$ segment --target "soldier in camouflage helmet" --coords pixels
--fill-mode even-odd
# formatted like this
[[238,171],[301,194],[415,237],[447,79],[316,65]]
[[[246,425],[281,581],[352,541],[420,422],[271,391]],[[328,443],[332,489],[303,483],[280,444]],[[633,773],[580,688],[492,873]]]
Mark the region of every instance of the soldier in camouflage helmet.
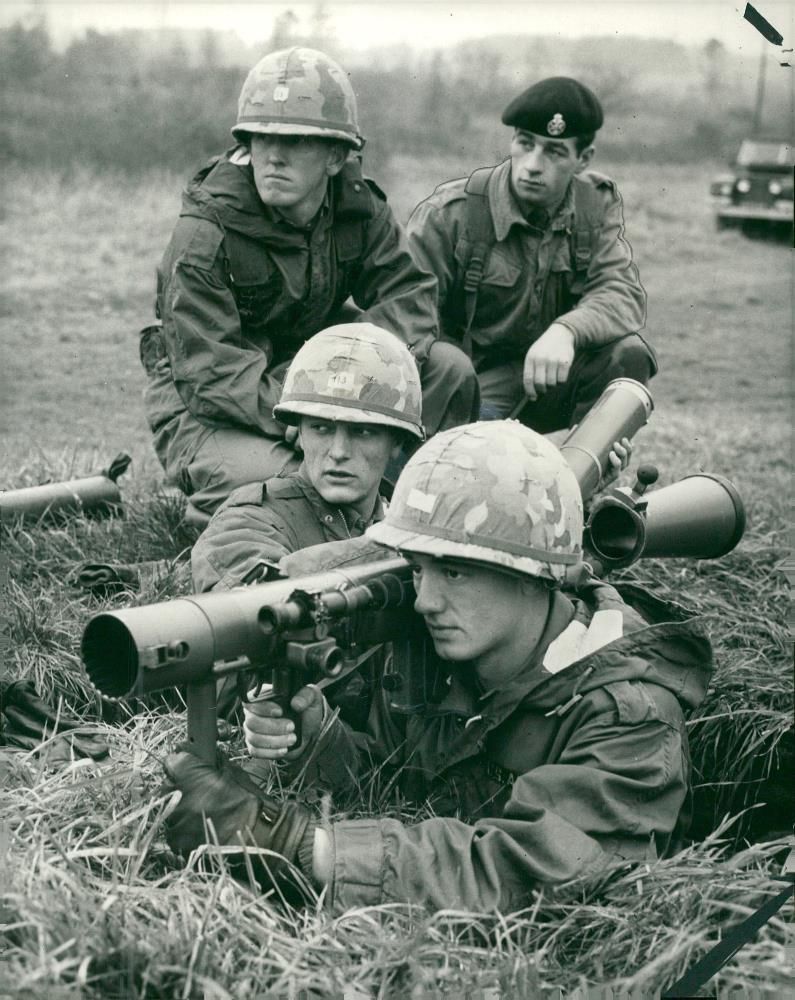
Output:
[[582,557],[583,504],[576,478],[558,449],[547,440],[513,421],[503,424],[498,435],[486,422],[459,428],[431,440],[404,469],[393,497],[387,521],[368,532],[375,541],[403,551],[476,562],[561,584],[568,568],[578,565]]
[[250,72],[242,89],[233,133],[238,145],[203,167],[184,193],[182,212],[158,271],[157,313],[163,324],[143,330],[140,355],[148,376],[144,399],[156,451],[169,478],[191,498],[189,509],[197,520],[212,513],[235,487],[296,468],[299,461],[291,446],[292,437],[272,413],[286,368],[300,346],[313,334],[361,309],[361,317],[399,336],[412,352],[422,377],[424,420],[429,433],[474,419],[478,411],[477,382],[470,362],[458,348],[438,340],[434,279],[414,265],[402,232],[377,185],[362,177],[360,156],[364,141],[359,128],[356,99],[347,75],[337,63],[317,50],[296,47],[266,55]]
[[[447,430],[423,445],[404,467],[385,519],[367,530],[370,539],[404,553],[413,568],[419,661],[427,670],[433,655],[421,646],[423,635],[430,637],[442,681],[412,714],[397,712],[389,689],[374,693],[366,723],[357,730],[330,714],[322,693],[311,686],[298,691],[291,706],[302,715],[302,744],[296,751],[292,725],[270,701],[246,705],[245,741],[258,767],[278,765],[282,782],[298,775],[342,795],[369,766],[394,779],[407,799],[430,802],[421,811],[433,817],[411,825],[383,816],[320,824],[306,808],[280,803],[251,785],[247,791],[189,753],[171,756],[165,768],[184,798],[170,818],[169,838],[173,848],[187,852],[202,843],[202,815],[250,837],[254,844],[284,855],[338,907],[367,906],[397,901],[480,912],[509,912],[529,905],[535,888],[603,872],[612,865],[648,861],[675,848],[686,825],[690,781],[685,716],[704,696],[711,669],[711,651],[703,630],[681,606],[661,602],[636,586],[628,589],[634,607],[614,588],[581,572],[582,506],[576,481],[555,447],[517,422],[498,421]],[[559,586],[569,570],[579,570],[577,589]],[[303,552],[305,573],[309,556],[324,562],[326,546]]]
[[265,575],[286,554],[327,541],[358,537],[384,514],[378,490],[388,464],[407,441],[422,441],[424,434],[421,416],[421,387],[417,367],[409,350],[396,336],[369,323],[336,325],[314,336],[301,347],[288,369],[274,417],[297,429],[297,443],[303,460],[297,469],[263,481],[238,488],[218,510],[192,550],[192,572],[195,591],[226,589]]

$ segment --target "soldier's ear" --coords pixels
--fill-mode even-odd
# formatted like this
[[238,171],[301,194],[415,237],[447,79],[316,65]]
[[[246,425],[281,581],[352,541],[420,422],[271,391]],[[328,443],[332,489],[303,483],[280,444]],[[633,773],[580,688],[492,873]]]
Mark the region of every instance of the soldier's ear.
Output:
[[394,429],[392,433],[392,446],[390,452],[390,459],[395,460],[398,458],[403,450],[403,446],[407,443],[406,436],[402,434],[399,430]]
[[342,169],[348,157],[348,148],[346,144],[339,142],[329,143],[329,147],[326,170],[329,177],[337,175]]
[[595,153],[595,149],[594,145],[589,145],[579,153],[577,166],[574,173],[579,173],[586,169],[591,162]]

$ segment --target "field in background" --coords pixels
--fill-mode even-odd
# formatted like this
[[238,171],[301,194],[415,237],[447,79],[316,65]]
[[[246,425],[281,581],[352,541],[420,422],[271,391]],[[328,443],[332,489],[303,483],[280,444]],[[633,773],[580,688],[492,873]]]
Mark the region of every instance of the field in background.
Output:
[[[138,458],[148,453],[146,429],[139,401],[144,379],[137,358],[137,331],[153,319],[154,269],[177,215],[184,176],[155,172],[137,180],[91,172],[41,173],[11,169],[6,175],[8,195],[3,206],[7,258],[0,300],[0,391],[3,401],[0,424],[7,474],[33,451],[72,448],[78,441],[91,447],[134,449]],[[734,232],[716,234],[705,197],[712,168],[624,165],[614,171],[624,197],[628,232],[650,300],[647,333],[660,356],[661,370],[653,385],[657,408],[653,425],[661,427],[685,405],[694,427],[689,446],[699,439],[707,450],[711,429],[732,426],[758,436],[757,453],[781,449],[788,416],[792,291],[785,245],[746,238]],[[437,183],[479,165],[394,156],[379,180],[401,221]]]
[[[619,985],[649,994],[674,980],[730,926],[776,891],[782,841],[724,857],[713,840],[646,871],[616,872],[508,919],[371,907],[334,918],[320,911],[285,915],[227,879],[174,870],[157,823],[158,757],[183,729],[181,719],[142,715],[128,729],[99,725],[111,745],[112,762],[51,769],[19,753],[10,763],[0,813],[0,911],[0,991],[21,997],[186,997],[327,996],[357,987],[356,997],[431,997],[481,989],[483,996],[542,996],[544,986]],[[789,787],[763,784],[782,759],[792,703],[783,564],[790,488],[789,398],[792,289],[785,245],[715,232],[704,197],[712,168],[623,165],[613,171],[624,195],[627,229],[650,300],[647,332],[660,357],[661,372],[651,385],[657,407],[650,426],[636,436],[633,463],[655,461],[664,484],[692,471],[718,471],[735,481],[749,508],[749,531],[737,552],[715,564],[657,563],[637,566],[630,574],[663,595],[695,606],[707,616],[720,667],[711,700],[691,728],[703,797],[716,817],[759,800],[760,789],[787,802]],[[55,530],[33,528],[2,540],[10,568],[12,667],[90,718],[95,706],[81,679],[77,654],[80,629],[101,604],[70,589],[63,581],[76,561],[172,557],[188,542],[173,501],[151,499],[161,479],[139,403],[144,379],[137,359],[137,330],[152,319],[153,271],[176,216],[183,177],[157,171],[135,180],[112,174],[10,171],[2,210],[7,254],[0,306],[0,486],[24,485],[96,470],[122,449],[132,453],[136,464],[121,482],[130,511],[126,522],[74,523]],[[783,920],[773,920],[709,987],[784,990],[786,969]],[[395,156],[379,177],[401,219],[440,181],[476,166]],[[789,826],[744,819],[722,835],[733,849]],[[169,581],[132,599],[143,604],[170,595]]]

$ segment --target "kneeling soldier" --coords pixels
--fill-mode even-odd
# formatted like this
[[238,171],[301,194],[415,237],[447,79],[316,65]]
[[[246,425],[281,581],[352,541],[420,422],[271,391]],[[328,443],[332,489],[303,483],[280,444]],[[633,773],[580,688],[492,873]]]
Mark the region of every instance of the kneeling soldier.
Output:
[[588,88],[570,78],[556,77],[540,81],[515,98],[503,112],[502,123],[513,128],[509,158],[496,166],[477,169],[470,177],[444,183],[416,208],[408,224],[409,242],[417,263],[437,276],[440,324],[446,340],[460,344],[473,360],[481,390],[481,417],[491,419],[521,413],[521,422],[544,434],[579,423],[611,380],[626,376],[646,383],[656,369],[655,359],[638,333],[645,321],[646,299],[624,230],[622,202],[613,180],[590,169],[595,136],[604,119],[598,99]]
[[[681,608],[635,590],[636,610],[613,587],[584,575],[577,592],[563,593],[560,585],[582,559],[582,503],[576,480],[555,446],[515,421],[475,424],[441,433],[418,450],[403,470],[385,520],[367,530],[372,540],[405,554],[413,564],[417,611],[449,676],[441,699],[416,716],[394,716],[383,691],[372,699],[366,732],[355,733],[338,718],[328,716],[322,693],[308,686],[291,703],[302,716],[303,746],[294,751],[292,727],[268,701],[247,705],[245,733],[252,757],[281,764],[283,778],[299,772],[333,790],[350,786],[352,776],[371,766],[398,767],[405,791],[414,798],[431,797],[436,817],[409,825],[392,818],[345,820],[322,826],[301,804],[276,802],[237,768],[214,769],[188,753],[169,756],[165,770],[183,796],[168,824],[172,848],[186,852],[207,841],[203,821],[211,818],[220,844],[252,844],[282,854],[342,908],[398,900],[479,911],[516,909],[526,905],[534,887],[600,871],[616,860],[645,861],[674,848],[686,822],[690,780],[684,714],[703,699],[712,667],[709,643]],[[283,881],[286,872],[251,854],[257,879]]]
[[144,400],[155,449],[169,480],[190,496],[189,514],[195,522],[205,521],[236,488],[297,467],[298,461],[271,409],[278,400],[283,373],[301,345],[311,336],[352,312],[350,298],[366,320],[393,331],[410,347],[420,367],[425,398],[425,422],[429,433],[471,420],[477,413],[477,382],[470,361],[456,347],[438,340],[434,278],[414,265],[404,235],[378,186],[363,177],[360,159],[365,140],[359,130],[356,98],[347,73],[325,53],[299,46],[265,55],[250,72],[242,88],[233,135],[238,145],[204,166],[186,188],[181,214],[158,270],[157,313],[163,324],[142,330],[141,357],[148,377]]

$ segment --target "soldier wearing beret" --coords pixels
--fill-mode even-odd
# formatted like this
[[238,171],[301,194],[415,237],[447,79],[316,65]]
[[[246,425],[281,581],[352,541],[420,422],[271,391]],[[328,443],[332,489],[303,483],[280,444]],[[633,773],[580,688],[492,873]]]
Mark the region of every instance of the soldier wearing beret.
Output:
[[621,199],[613,180],[588,168],[594,156],[594,136],[604,121],[599,101],[587,87],[568,77],[545,78],[519,95],[503,112],[502,123],[513,128],[509,157],[497,166],[478,169],[469,177],[444,183],[415,209],[408,225],[410,247],[419,265],[437,275],[440,321],[444,338],[463,346],[473,360],[481,388],[481,417],[489,419],[516,414],[529,426],[544,433],[574,425],[582,418],[611,379],[624,376],[646,383],[657,369],[653,355],[638,333],[645,323],[646,298],[624,231]]

